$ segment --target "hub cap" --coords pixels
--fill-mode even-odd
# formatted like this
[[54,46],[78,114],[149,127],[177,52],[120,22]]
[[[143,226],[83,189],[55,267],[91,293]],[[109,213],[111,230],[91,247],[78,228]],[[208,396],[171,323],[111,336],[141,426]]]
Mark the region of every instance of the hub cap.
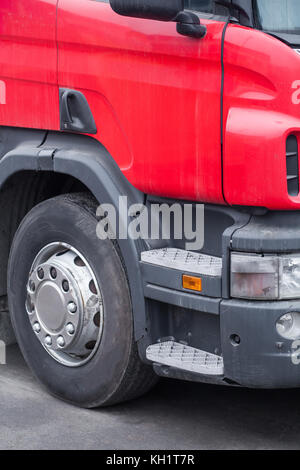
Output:
[[64,243],[56,242],[48,245],[41,250],[36,257],[31,268],[27,285],[27,291],[26,310],[32,327],[38,339],[49,354],[62,364],[72,367],[80,366],[90,360],[95,353],[100,343],[103,327],[103,306],[101,292],[91,267],[83,256],[73,247]]

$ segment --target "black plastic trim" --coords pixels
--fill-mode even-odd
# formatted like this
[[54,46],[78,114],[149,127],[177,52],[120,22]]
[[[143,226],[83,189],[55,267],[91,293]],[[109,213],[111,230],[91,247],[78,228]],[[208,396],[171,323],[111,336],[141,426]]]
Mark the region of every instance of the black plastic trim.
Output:
[[130,17],[141,18],[162,21],[172,21],[176,17],[178,13],[184,9],[184,0],[164,0],[163,2],[160,0],[153,0],[146,2],[143,0],[110,0],[111,7],[117,14]]
[[219,315],[219,308],[221,299],[214,298],[208,297],[202,297],[188,292],[176,291],[176,290],[147,283],[144,287],[144,291],[145,297],[150,299],[159,301],[170,305],[174,305],[179,307],[215,315]]
[[237,230],[232,234],[231,249],[235,251],[254,253],[285,253],[300,252],[300,213],[297,211],[270,211],[262,216],[253,215],[247,224]]
[[[233,300],[223,300],[220,305],[221,340],[225,377],[246,387],[263,388],[287,388],[300,387],[300,379],[299,368],[293,364],[291,356],[293,340],[285,339],[277,333],[276,322],[281,316],[289,312],[300,312],[300,301],[278,301],[270,302]],[[237,344],[232,342],[231,338],[238,335],[241,341]]]
[[[221,276],[207,276],[200,274],[195,274],[188,272],[178,270],[143,262],[140,262],[141,270],[145,284],[151,283],[151,284],[176,290],[180,294],[179,292],[192,294],[196,297],[204,297],[206,296],[216,298],[221,297],[222,293],[221,294],[222,287]],[[201,278],[202,282],[202,291],[200,292],[186,290],[182,286],[182,275],[185,274]]]
[[286,142],[286,157],[287,179],[287,184],[288,194],[291,196],[297,196],[299,193],[299,162],[298,141],[297,136],[293,135],[289,135]]
[[80,91],[64,88],[60,88],[59,92],[60,100],[60,129],[63,131],[70,131],[87,134],[97,134],[97,129],[96,124],[92,113],[86,98]]

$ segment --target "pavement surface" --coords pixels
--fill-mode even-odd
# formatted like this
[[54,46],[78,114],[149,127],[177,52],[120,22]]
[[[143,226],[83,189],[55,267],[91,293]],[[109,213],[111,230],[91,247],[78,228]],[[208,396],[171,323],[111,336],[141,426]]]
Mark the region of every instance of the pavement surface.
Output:
[[8,348],[7,366],[0,366],[0,401],[1,405],[0,432],[0,449],[101,449],[112,450],[151,449],[155,450],[236,449],[300,449],[300,390],[274,391],[258,391],[214,386],[168,380],[162,380],[153,391],[144,397],[135,401],[107,409],[83,410],[60,401],[48,395],[35,380],[25,363],[17,347]]

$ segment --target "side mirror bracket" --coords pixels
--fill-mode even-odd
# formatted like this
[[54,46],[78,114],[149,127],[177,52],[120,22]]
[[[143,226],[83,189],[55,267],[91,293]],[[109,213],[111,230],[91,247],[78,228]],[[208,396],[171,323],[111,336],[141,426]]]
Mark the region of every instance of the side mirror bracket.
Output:
[[120,15],[124,16],[154,20],[159,21],[172,21],[177,23],[177,31],[179,34],[193,38],[201,39],[206,35],[207,27],[201,24],[199,18],[196,14],[184,9],[184,0],[109,0],[112,9]]
[[182,35],[190,37],[199,39],[203,38],[206,34],[207,30],[206,26],[201,24],[199,18],[196,14],[184,10],[179,13],[174,20],[177,24],[177,32]]

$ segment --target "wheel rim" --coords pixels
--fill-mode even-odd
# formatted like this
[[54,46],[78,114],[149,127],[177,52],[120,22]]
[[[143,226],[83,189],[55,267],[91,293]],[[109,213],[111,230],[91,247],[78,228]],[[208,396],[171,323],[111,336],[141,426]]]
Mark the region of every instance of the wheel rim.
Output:
[[27,284],[27,290],[26,309],[31,325],[36,336],[47,352],[58,362],[70,367],[78,367],[91,360],[98,348],[101,339],[103,328],[103,304],[101,292],[98,283],[91,267],[87,261],[78,250],[68,244],[60,242],[55,242],[46,246],[38,253],[31,267]]

